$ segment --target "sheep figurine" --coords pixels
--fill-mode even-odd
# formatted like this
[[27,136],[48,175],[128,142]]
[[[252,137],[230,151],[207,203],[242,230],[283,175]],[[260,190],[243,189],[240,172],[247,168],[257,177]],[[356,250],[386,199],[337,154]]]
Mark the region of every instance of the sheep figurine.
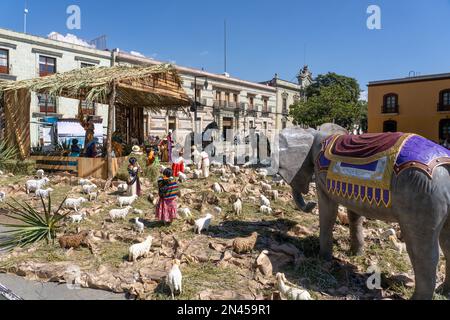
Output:
[[185,167],[184,170],[184,174],[187,174],[191,173],[191,168],[189,167]]
[[26,183],[26,193],[29,194],[30,192],[34,192],[38,190],[43,188],[48,182],[49,184],[49,179],[46,177],[43,178],[39,180],[28,180]]
[[6,193],[1,191],[0,192],[0,204],[2,201],[3,203],[6,198]]
[[238,198],[233,204],[233,210],[236,215],[240,215],[242,212],[242,203],[241,199]]
[[134,220],[135,221],[134,228],[139,234],[140,234],[144,232],[144,223],[143,223],[138,220],[140,219],[136,217]]
[[74,235],[69,235],[61,236],[58,240],[61,248],[64,249],[71,249],[69,248],[77,249],[82,245],[86,246],[90,246],[88,239],[91,233],[90,231],[83,231],[79,233]]
[[110,210],[109,215],[110,218],[112,222],[115,222],[116,219],[120,219],[125,220],[126,217],[133,208],[131,206],[127,206],[127,207],[120,209],[114,209]]
[[217,193],[222,193],[223,189],[221,185],[220,184],[216,182],[216,183],[213,184],[213,188],[212,186],[214,192]]
[[98,199],[98,191],[93,191],[95,192],[91,192],[88,194],[89,200],[89,201],[93,202],[91,201],[96,200]]
[[263,206],[271,207],[271,204],[269,199],[263,195],[260,195],[260,204]]
[[80,208],[82,203],[88,202],[87,201],[87,199],[81,197],[77,199],[71,198],[66,199],[63,205],[63,207],[69,209],[73,209],[77,212],[78,212],[78,208]]
[[147,256],[150,250],[152,244],[153,238],[152,236],[148,236],[144,242],[132,245],[129,249],[128,260],[134,262],[136,262],[140,257],[144,257]]
[[308,291],[303,289],[292,287],[286,284],[287,282],[285,275],[282,273],[277,273],[276,276],[278,288],[280,290],[281,294],[292,300],[312,300],[312,298]]
[[257,172],[257,174],[258,176],[263,178],[267,177],[268,173],[268,170],[264,169],[259,169]]
[[239,166],[235,166],[231,164],[229,164],[229,167],[232,173],[237,174],[241,173],[240,172],[240,168]]
[[274,199],[274,201],[278,200],[279,196],[279,194],[278,190],[271,190],[269,194],[273,201]]
[[49,198],[50,194],[50,193],[54,191],[54,189],[50,188],[49,188],[45,190],[41,189],[39,189],[35,191],[35,195],[36,197],[40,197],[45,198],[43,199]]
[[186,219],[191,218],[192,216],[191,210],[188,208],[182,208],[177,211]]
[[213,209],[214,213],[218,215],[222,214],[222,208],[218,207],[214,207]]
[[193,173],[193,179],[200,179],[202,176],[202,171],[200,170],[194,170]]
[[45,177],[45,173],[44,170],[40,169],[36,171],[36,175],[38,179],[43,179]]
[[268,206],[262,205],[260,208],[260,212],[264,214],[270,214],[272,213],[272,209]]
[[174,298],[174,294],[175,292],[179,292],[181,296],[182,292],[182,274],[180,270],[180,264],[181,264],[180,260],[176,259],[172,261],[172,267],[168,275],[167,279],[167,283],[171,291],[171,295],[173,300]]
[[93,184],[89,184],[91,185],[83,185],[82,187],[83,193],[88,194],[92,193],[93,191],[97,190],[97,186]]
[[258,234],[257,232],[253,232],[250,237],[248,237],[236,238],[233,242],[233,249],[236,253],[240,254],[241,253],[251,252],[254,248],[257,240]]
[[84,212],[78,215],[73,215],[68,218],[70,218],[72,223],[81,223],[86,217],[86,213]]
[[89,185],[93,184],[90,180],[86,179],[81,179],[80,178],[79,183],[80,186]]
[[188,177],[187,179],[187,175],[181,172],[180,171],[178,178],[178,179],[180,183],[185,183],[183,182],[187,181]]
[[135,209],[134,208],[133,213],[138,215],[140,216],[143,216],[144,215],[144,211],[139,209]]
[[136,195],[132,196],[124,197],[118,197],[118,202],[120,207],[122,208],[124,206],[129,206],[133,204],[138,198],[138,196]]
[[261,189],[262,187],[263,192],[268,192],[272,190],[272,186],[271,185],[261,181],[260,183]]
[[209,228],[211,221],[213,217],[212,215],[208,213],[206,216],[195,221],[194,232],[201,234],[202,231],[205,230],[207,231]]
[[128,184],[124,183],[120,184],[118,186],[118,192],[123,193],[127,192],[128,190]]

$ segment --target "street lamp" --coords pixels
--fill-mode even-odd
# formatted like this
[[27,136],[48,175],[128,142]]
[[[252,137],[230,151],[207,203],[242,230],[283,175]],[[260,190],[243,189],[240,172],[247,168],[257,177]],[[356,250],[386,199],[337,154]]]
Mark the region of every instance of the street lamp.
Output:
[[194,133],[196,133],[198,132],[197,127],[198,115],[197,117],[198,107],[200,106],[204,106],[199,102],[197,100],[197,79],[200,78],[205,78],[204,87],[205,91],[207,89],[209,84],[208,81],[208,77],[206,76],[194,76],[194,104],[191,108],[191,112],[194,112],[194,122],[195,124],[194,129]]

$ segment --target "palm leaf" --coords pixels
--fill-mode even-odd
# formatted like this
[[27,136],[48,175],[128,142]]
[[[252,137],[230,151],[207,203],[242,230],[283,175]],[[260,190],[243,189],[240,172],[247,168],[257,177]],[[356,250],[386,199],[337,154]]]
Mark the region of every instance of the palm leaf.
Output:
[[41,200],[43,207],[43,213],[40,213],[33,208],[26,202],[23,204],[14,199],[15,205],[8,203],[7,204],[12,210],[3,215],[20,223],[0,223],[0,225],[8,229],[4,232],[6,238],[0,240],[0,248],[10,251],[16,247],[25,247],[41,241],[45,239],[48,243],[55,240],[56,236],[56,231],[61,227],[60,224],[61,220],[69,214],[60,215],[59,212],[61,209],[65,200],[61,203],[58,209],[52,217],[51,212],[51,197],[49,197],[48,204],[45,203],[41,196]]

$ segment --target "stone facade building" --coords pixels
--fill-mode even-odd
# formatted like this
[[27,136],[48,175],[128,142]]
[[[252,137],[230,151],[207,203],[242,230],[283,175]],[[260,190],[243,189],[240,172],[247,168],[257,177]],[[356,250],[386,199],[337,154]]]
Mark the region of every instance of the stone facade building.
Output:
[[[134,137],[141,140],[150,135],[163,137],[171,129],[176,132],[175,138],[181,143],[187,135],[195,130],[201,133],[208,125],[215,124],[219,128],[219,132],[225,138],[225,130],[231,129],[233,139],[237,135],[243,138],[249,134],[250,129],[255,129],[259,133],[270,136],[277,130],[290,125],[288,118],[288,107],[302,96],[302,91],[312,80],[307,68],[300,72],[298,84],[282,80],[277,77],[265,83],[256,83],[235,78],[225,74],[216,74],[196,69],[179,66],[175,66],[181,77],[184,89],[192,99],[197,98],[197,123],[192,112],[168,112],[161,114],[144,114],[143,127],[144,137]],[[156,60],[130,54],[117,49],[110,51],[97,49],[46,38],[0,29],[0,80],[22,80],[56,73],[69,71],[73,69],[94,66],[160,64]],[[33,95],[31,106],[31,139],[32,145],[42,144],[44,139],[43,123],[50,118],[57,118],[63,121],[77,118],[78,101],[60,98],[55,101],[47,97]],[[107,107],[103,105],[90,105],[82,104],[83,113],[94,115],[105,129],[107,125]]]

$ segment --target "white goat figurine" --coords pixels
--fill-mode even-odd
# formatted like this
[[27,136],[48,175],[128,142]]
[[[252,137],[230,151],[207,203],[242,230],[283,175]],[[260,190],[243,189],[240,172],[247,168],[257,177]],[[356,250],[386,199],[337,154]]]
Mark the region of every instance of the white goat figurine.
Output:
[[178,179],[180,183],[184,183],[188,179],[186,174],[181,172],[180,171],[178,178]]
[[120,209],[114,209],[110,210],[109,215],[110,218],[113,223],[116,219],[120,219],[125,220],[126,217],[133,208],[131,206],[127,206],[127,207]]
[[136,244],[130,246],[129,251],[128,260],[131,261],[135,262],[138,258],[147,256],[151,248],[153,238],[152,236],[148,236],[146,240],[144,242]]
[[213,216],[212,215],[208,213],[206,216],[195,221],[194,232],[198,233],[199,235],[204,230],[208,230]]
[[241,199],[238,198],[233,204],[233,210],[236,215],[240,215],[242,212],[242,203]]
[[179,267],[181,263],[180,260],[176,259],[174,261],[173,259],[173,264],[167,278],[167,283],[171,291],[171,295],[173,300],[174,298],[174,294],[175,292],[179,292],[181,296],[182,292],[182,274]]
[[216,182],[216,183],[213,184],[213,191],[216,193],[222,193],[223,189],[221,185],[220,184]]
[[186,219],[191,218],[192,216],[191,210],[188,208],[180,208],[182,209],[178,209],[178,212]]
[[89,200],[90,201],[97,200],[98,198],[98,191],[95,191],[91,192],[88,194]]
[[260,195],[260,204],[263,206],[271,207],[271,204],[269,199],[263,195]]
[[42,197],[44,199],[49,198],[50,194],[50,193],[54,191],[54,189],[50,188],[49,188],[45,190],[41,189],[39,189],[35,191],[35,196],[38,197]]
[[45,173],[44,170],[40,169],[36,171],[36,175],[38,179],[43,179],[45,177]]
[[86,214],[87,213],[83,212],[82,213],[77,215],[73,215],[68,218],[70,218],[72,223],[80,223],[86,218]]
[[276,276],[278,287],[281,293],[288,298],[292,299],[293,300],[312,300],[311,296],[307,290],[297,288],[289,286],[286,283],[287,281],[284,274],[282,273],[277,273]]
[[194,170],[193,173],[193,179],[200,179],[202,176],[202,171],[200,170]]
[[144,232],[144,223],[143,223],[138,220],[140,219],[136,217],[134,220],[135,220],[134,229],[140,234]]
[[88,194],[92,193],[93,191],[97,190],[97,186],[93,184],[89,184],[91,185],[84,185],[82,186],[83,192],[83,193]]
[[79,185],[82,186],[87,185],[91,185],[93,184],[90,180],[86,179],[80,179],[79,181]]
[[267,192],[272,190],[272,186],[271,185],[261,181],[260,184],[261,187],[264,192]]
[[120,207],[132,205],[138,198],[138,196],[136,195],[132,196],[124,197],[118,197],[118,202]]
[[213,209],[214,213],[216,213],[218,215],[222,214],[222,208],[218,207],[214,207]]
[[63,206],[65,207],[63,208],[73,209],[77,212],[78,212],[78,208],[80,208],[82,203],[88,202],[87,201],[87,199],[81,197],[77,199],[71,198],[66,199]]
[[6,198],[6,193],[1,191],[0,192],[0,202],[3,202]]
[[270,214],[272,213],[272,209],[268,206],[262,205],[260,208],[260,212],[264,214]]
[[128,184],[126,183],[121,183],[123,184],[119,184],[118,187],[118,192],[123,193],[127,192],[128,190]]
[[26,183],[26,193],[29,194],[30,192],[34,192],[39,189],[42,189],[48,182],[49,184],[49,179],[46,177],[43,178],[39,180],[28,180]]

